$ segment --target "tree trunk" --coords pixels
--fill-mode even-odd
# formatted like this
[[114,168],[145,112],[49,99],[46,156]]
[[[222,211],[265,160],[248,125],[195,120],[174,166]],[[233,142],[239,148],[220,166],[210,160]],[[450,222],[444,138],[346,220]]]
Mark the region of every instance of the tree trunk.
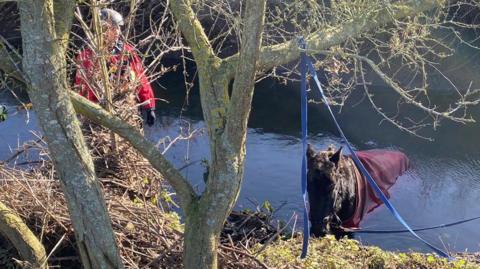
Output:
[[217,251],[219,231],[215,231],[208,224],[202,216],[202,212],[193,212],[187,216],[185,224],[184,245],[184,256],[183,260],[185,269],[208,269],[217,268]]
[[244,173],[244,161],[246,150],[245,146],[248,117],[250,110],[257,62],[261,41],[261,34],[263,29],[265,5],[265,1],[247,0],[244,18],[245,24],[242,39],[241,54],[232,90],[231,99],[228,93],[228,87],[230,79],[220,67],[221,62],[214,54],[207,38],[187,1],[172,1],[171,6],[182,32],[188,40],[197,64],[199,76],[201,101],[204,118],[207,123],[211,154],[210,171],[205,190],[200,199],[195,201],[185,209],[186,220],[184,246],[184,262],[185,268],[204,268],[213,269],[217,268],[217,247],[219,243],[219,236],[225,220],[231,211],[238,197]]
[[210,172],[207,182],[207,187],[201,198],[193,202],[185,210],[186,219],[185,224],[184,251],[184,264],[186,269],[197,268],[213,269],[217,268],[217,249],[219,242],[219,237],[226,218],[230,213],[239,194],[244,170],[244,153],[231,153],[232,146],[224,141],[219,141],[216,148],[212,154],[213,159],[211,163]]
[[28,92],[47,141],[49,149],[65,195],[75,233],[77,243],[84,268],[123,268],[122,262],[117,249],[115,238],[104,200],[103,195],[94,171],[93,162],[84,141],[79,122],[76,116],[69,98],[64,50],[62,39],[56,37],[53,15],[53,0],[25,0],[18,2],[21,18],[21,27],[23,47],[23,69],[29,82]]

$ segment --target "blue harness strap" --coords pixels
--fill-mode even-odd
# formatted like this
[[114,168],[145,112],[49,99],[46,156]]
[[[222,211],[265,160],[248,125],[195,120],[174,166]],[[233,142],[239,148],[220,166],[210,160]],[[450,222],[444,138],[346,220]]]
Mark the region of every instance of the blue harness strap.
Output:
[[[310,233],[309,224],[308,210],[307,205],[307,160],[306,156],[307,144],[307,90],[306,82],[307,62],[305,62],[306,57],[305,52],[302,52],[301,62],[300,66],[301,72],[301,116],[302,138],[302,147],[303,149],[302,154],[301,181],[302,195],[304,208],[303,213],[303,244],[302,249],[301,258],[305,258],[307,254]],[[301,48],[305,50],[305,42]]]
[[[304,93],[306,99],[306,74],[307,68],[314,80],[320,93],[322,99],[325,104],[334,123],[346,146],[350,152],[352,159],[360,171],[365,177],[376,193],[392,214],[410,233],[425,244],[430,248],[441,256],[452,260],[453,258],[447,253],[436,247],[415,233],[398,212],[381,190],[375,181],[361,162],[345,136],[330,107],[320,83],[313,65],[311,61],[305,52],[306,46],[305,41],[301,37],[299,41],[301,47],[303,50],[301,54],[302,60],[301,58],[302,85],[301,83],[302,90],[302,140],[307,138],[305,133],[303,136],[303,132],[306,132],[306,123],[305,124],[305,128],[303,128],[304,123],[303,110],[307,110],[305,100],[305,108],[303,107],[304,101],[303,103]],[[308,245],[304,243],[304,248],[302,251],[302,258],[306,254]],[[304,149],[304,154],[303,159],[306,159],[306,154],[305,149],[306,141],[303,141]],[[303,167],[302,165],[302,184],[303,182]],[[305,113],[305,121],[306,121],[306,111]],[[307,237],[304,233],[304,238]]]

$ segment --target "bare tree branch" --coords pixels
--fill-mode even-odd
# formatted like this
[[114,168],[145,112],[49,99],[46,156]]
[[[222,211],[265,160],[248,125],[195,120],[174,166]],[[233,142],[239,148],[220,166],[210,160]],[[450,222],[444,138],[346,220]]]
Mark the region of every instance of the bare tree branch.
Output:
[[180,199],[180,202],[183,208],[187,207],[191,202],[198,197],[189,182],[170,164],[158,149],[156,149],[154,144],[146,139],[144,137],[140,132],[119,118],[109,113],[98,105],[94,104],[83,97],[72,91],[70,91],[70,98],[77,112],[91,120],[111,130],[125,139],[147,159],[155,169],[162,173],[177,193]]
[[5,205],[0,201],[0,233],[10,241],[18,252],[22,260],[27,261],[32,268],[48,269],[46,253],[44,247],[20,217],[19,217]]
[[223,73],[224,71],[219,68],[221,61],[214,53],[213,49],[195,13],[194,13],[189,1],[183,0],[171,0],[170,7],[176,19],[177,25],[190,46],[193,55],[198,69],[200,81],[200,91],[202,107],[204,118],[207,123],[211,149],[214,153],[213,141],[217,139],[224,129],[226,120],[226,111],[229,100],[228,91],[228,85],[229,81]]
[[[266,0],[260,1],[255,0],[251,1],[247,1],[247,5],[246,12],[244,16],[244,28],[250,30],[242,32],[245,33],[242,37],[241,47],[238,66],[235,76],[231,97],[235,101],[229,103],[227,114],[227,121],[225,129],[224,137],[232,143],[237,150],[244,147],[246,136],[247,124],[251,108],[251,104],[253,96],[256,71],[258,56],[261,44],[261,38],[264,24]],[[246,135],[238,135],[238,133]]]
[[472,123],[476,121],[472,118],[456,117],[452,115],[457,109],[452,109],[442,112],[440,112],[432,108],[425,107],[421,102],[415,100],[415,97],[411,95],[404,89],[402,89],[400,85],[394,81],[387,75],[371,60],[365,57],[358,55],[350,55],[350,57],[354,57],[359,59],[367,63],[374,72],[389,86],[404,99],[407,103],[411,103],[416,107],[428,113],[437,117],[444,118],[457,122],[464,123]]
[[170,7],[176,19],[177,24],[188,43],[191,49],[199,68],[206,67],[211,67],[214,61],[220,60],[215,55],[209,40],[204,31],[202,26],[196,16],[188,2],[184,0],[172,0],[170,3]]
[[[414,16],[420,13],[442,6],[444,0],[409,0],[411,1],[393,3],[383,9],[368,14],[364,16],[359,16],[355,19],[340,25],[335,25],[327,29],[319,29],[317,32],[306,35],[307,48],[313,50],[324,50],[342,43],[351,38],[357,37],[364,33],[369,32],[379,27],[391,23],[395,20],[401,19],[410,16]],[[292,40],[279,44],[262,47],[259,62],[259,70],[265,72],[274,67],[283,65],[298,59],[300,55],[297,40]],[[221,68],[225,68],[229,78],[233,77],[238,64],[239,53],[225,59],[222,64]]]
[[392,118],[387,115],[376,105],[373,99],[371,94],[368,89],[367,84],[365,77],[365,73],[361,64],[360,64],[359,68],[362,85],[368,100],[377,113],[382,116],[385,120],[398,127],[399,129],[404,131],[410,134],[429,141],[433,141],[433,139],[431,138],[420,135],[416,132],[416,125],[412,128],[408,128],[404,126],[399,122]]
[[[58,39],[61,39],[62,45],[66,50],[68,43],[72,24],[73,12],[77,2],[74,1],[54,0],[54,13],[55,31]],[[66,12],[70,13],[72,14],[66,14]]]
[[19,81],[24,82],[24,76],[21,70],[21,58],[15,53],[7,49],[7,46],[6,41],[0,38],[0,70],[1,70],[6,74],[11,77]]

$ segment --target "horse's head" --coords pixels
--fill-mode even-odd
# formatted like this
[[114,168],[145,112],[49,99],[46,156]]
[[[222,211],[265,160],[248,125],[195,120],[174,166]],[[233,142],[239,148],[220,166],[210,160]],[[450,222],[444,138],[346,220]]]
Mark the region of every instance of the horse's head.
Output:
[[342,148],[336,151],[332,145],[325,151],[316,152],[309,143],[307,150],[308,170],[307,179],[308,177],[308,187],[310,210],[310,220],[312,224],[312,234],[316,236],[322,236],[334,233],[341,224],[341,220],[338,213],[341,208],[343,194],[341,194],[342,190],[339,185],[342,180],[340,169],[343,161],[341,152]]

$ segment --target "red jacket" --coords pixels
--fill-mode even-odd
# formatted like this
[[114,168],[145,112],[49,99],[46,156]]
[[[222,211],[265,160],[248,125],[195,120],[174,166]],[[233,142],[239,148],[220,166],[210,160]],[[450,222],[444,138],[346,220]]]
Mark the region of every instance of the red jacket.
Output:
[[[127,43],[124,43],[123,50],[119,49],[122,47],[122,43],[119,42],[114,50],[110,59],[107,63],[108,66],[120,66],[129,67],[129,70],[134,74],[136,82],[138,79],[139,86],[136,88],[137,100],[141,103],[148,101],[143,107],[147,109],[155,107],[155,101],[153,91],[149,81],[145,74],[143,65],[133,46]],[[89,47],[82,49],[76,58],[78,66],[75,78],[75,87],[79,89],[79,93],[93,102],[98,102],[98,99],[94,92],[88,84],[93,83],[87,79],[93,77],[93,74],[101,71],[94,66],[95,62],[94,60],[95,54]],[[123,60],[124,64],[119,62]]]

